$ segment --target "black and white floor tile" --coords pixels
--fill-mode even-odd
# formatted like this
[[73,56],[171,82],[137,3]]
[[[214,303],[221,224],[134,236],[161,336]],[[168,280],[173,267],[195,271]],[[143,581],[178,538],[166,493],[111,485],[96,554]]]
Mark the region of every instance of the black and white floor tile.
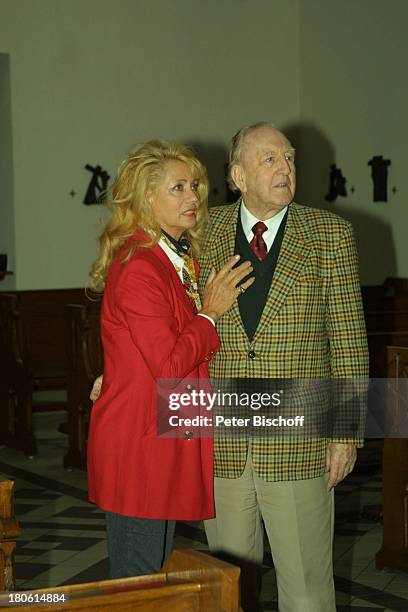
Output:
[[[63,413],[40,413],[35,416],[39,455],[30,461],[17,451],[0,447],[0,478],[15,480],[15,513],[20,523],[21,533],[17,546],[16,565],[17,588],[26,589],[99,580],[107,577],[107,557],[103,513],[86,500],[86,474],[78,470],[67,472],[62,468],[62,458],[65,451],[66,437],[56,429],[64,417]],[[372,448],[362,453],[356,472],[336,489],[336,523],[334,549],[337,608],[339,612],[398,611],[408,612],[408,574],[388,570],[376,571],[374,559],[382,540],[382,524],[364,517],[364,507],[381,503],[381,479],[378,467],[378,451]],[[191,547],[207,551],[206,541],[202,525],[198,523],[180,523],[177,528],[176,547]],[[277,610],[276,585],[271,555],[266,543],[263,580],[263,592],[266,610]]]

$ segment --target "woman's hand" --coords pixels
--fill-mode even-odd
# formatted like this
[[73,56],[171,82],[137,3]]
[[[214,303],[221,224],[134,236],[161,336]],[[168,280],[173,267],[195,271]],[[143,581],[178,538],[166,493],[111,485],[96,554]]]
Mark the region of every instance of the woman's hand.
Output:
[[242,280],[252,272],[252,264],[248,261],[244,262],[233,269],[240,257],[239,255],[235,255],[217,272],[213,267],[208,278],[204,291],[202,313],[207,315],[212,318],[215,322],[230,308],[240,294],[244,292],[255,280],[254,275],[244,282],[238,289],[237,286]]
[[103,380],[103,375],[100,375],[99,377],[95,379],[90,395],[90,399],[94,402],[98,399],[100,394]]

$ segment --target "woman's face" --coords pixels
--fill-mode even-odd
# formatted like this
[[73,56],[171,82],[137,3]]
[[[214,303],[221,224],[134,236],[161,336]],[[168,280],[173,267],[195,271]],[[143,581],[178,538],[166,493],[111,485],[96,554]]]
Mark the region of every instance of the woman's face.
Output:
[[148,199],[155,218],[159,225],[163,229],[174,238],[178,240],[185,231],[194,227],[196,220],[196,216],[199,200],[197,191],[198,185],[198,180],[194,178],[187,164],[183,162],[174,160],[167,162],[164,177],[154,190],[148,193]]

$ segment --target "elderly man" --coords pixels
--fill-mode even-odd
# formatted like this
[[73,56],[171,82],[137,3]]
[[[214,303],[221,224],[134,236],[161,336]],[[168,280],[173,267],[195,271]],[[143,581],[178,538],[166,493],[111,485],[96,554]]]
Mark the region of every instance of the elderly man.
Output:
[[[293,147],[283,134],[267,123],[259,123],[241,129],[232,140],[229,170],[230,184],[242,195],[236,204],[213,208],[211,212],[211,226],[201,260],[201,283],[203,287],[212,267],[219,269],[235,252],[252,262],[256,280],[217,326],[221,341],[221,351],[212,365],[212,376],[216,378],[278,378],[305,379],[362,377],[367,375],[368,355],[360,291],[357,260],[351,226],[334,214],[293,203],[296,181]],[[205,524],[210,549],[254,565],[261,565],[263,557],[263,524],[266,529],[277,577],[280,612],[332,612],[336,610],[332,567],[333,489],[353,468],[360,439],[341,438],[283,438],[247,435],[217,438],[215,442],[215,484],[216,518]],[[259,599],[259,583],[248,581],[244,571],[242,581],[242,606],[249,612],[263,609]]]

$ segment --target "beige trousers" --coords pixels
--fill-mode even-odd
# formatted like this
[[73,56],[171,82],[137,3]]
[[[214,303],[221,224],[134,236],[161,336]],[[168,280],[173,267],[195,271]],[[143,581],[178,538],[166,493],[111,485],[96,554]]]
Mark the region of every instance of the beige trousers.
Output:
[[[244,473],[237,479],[215,478],[215,494],[216,518],[204,522],[210,551],[225,553],[229,558],[253,563],[252,568],[262,565],[263,555],[263,523],[268,536],[277,578],[279,612],[336,612],[332,559],[334,516],[334,494],[326,491],[327,475],[308,480],[281,482],[268,482],[261,479],[254,473],[249,453]],[[260,584],[243,564],[242,568],[241,583],[242,608],[247,612],[262,610],[259,595]]]

